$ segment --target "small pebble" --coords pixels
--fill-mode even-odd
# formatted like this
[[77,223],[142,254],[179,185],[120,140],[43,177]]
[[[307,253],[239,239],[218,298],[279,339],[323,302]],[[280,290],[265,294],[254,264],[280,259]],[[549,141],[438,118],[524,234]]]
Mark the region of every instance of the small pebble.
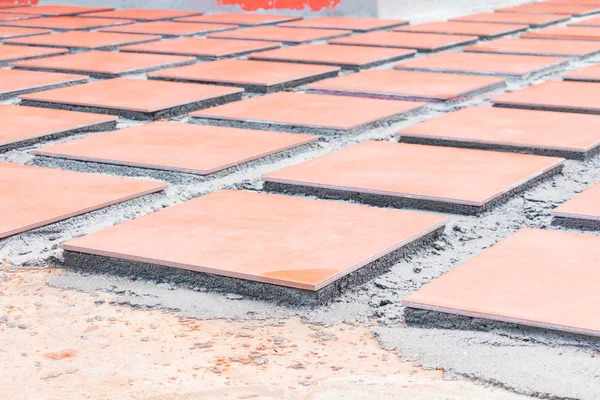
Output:
[[144,342],[145,342],[150,340],[151,339],[147,336],[144,337],[140,340]]

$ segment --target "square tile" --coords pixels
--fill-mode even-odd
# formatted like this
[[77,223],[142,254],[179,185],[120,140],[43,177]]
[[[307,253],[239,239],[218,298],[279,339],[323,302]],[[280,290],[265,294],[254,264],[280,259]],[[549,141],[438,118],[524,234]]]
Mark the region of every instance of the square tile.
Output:
[[235,122],[247,127],[251,126],[260,129],[305,130],[324,134],[331,133],[356,133],[366,129],[378,123],[396,119],[407,113],[421,109],[425,105],[421,103],[335,96],[289,92],[281,92],[263,96],[251,98],[245,100],[191,113],[192,117],[208,119],[213,123],[221,122],[230,125]]
[[169,69],[149,74],[149,78],[208,84],[221,84],[231,86],[239,86],[250,92],[269,93],[313,82],[318,80],[337,76],[340,71],[339,67],[304,64],[295,64],[248,60],[227,59],[210,62],[205,62],[183,67]]
[[594,82],[600,82],[600,68],[598,64],[583,68],[570,72],[563,77],[564,80],[569,81]]
[[3,12],[14,13],[21,13],[38,15],[43,16],[70,16],[88,13],[93,13],[96,17],[96,13],[111,10],[114,8],[80,6],[58,5],[38,5],[40,6],[20,7],[3,10]]
[[400,32],[376,31],[362,34],[349,36],[331,40],[330,39],[329,44],[380,47],[413,49],[424,52],[429,52],[445,50],[453,47],[471,44],[475,43],[479,38],[475,36],[454,35],[423,33]]
[[241,26],[250,26],[269,25],[298,20],[302,19],[302,17],[296,16],[276,15],[258,14],[236,13],[222,13],[218,14],[212,14],[180,18],[176,21],[185,22],[214,23],[217,24],[233,24]]
[[518,108],[581,113],[600,114],[600,85],[593,83],[561,81],[549,81],[529,87],[514,92],[508,93],[492,99],[493,105],[512,108]]
[[496,12],[486,12],[463,16],[452,19],[449,21],[472,22],[508,24],[523,24],[528,25],[532,28],[539,28],[566,21],[571,17],[567,15],[547,14],[508,13]]
[[512,77],[525,79],[537,74],[547,72],[567,64],[569,60],[565,58],[533,56],[477,53],[446,52],[397,64],[394,68],[406,70],[469,74]]
[[0,3],[0,9],[5,10],[3,9],[16,8],[22,8],[24,7],[23,5],[12,3],[14,4],[4,3]]
[[25,37],[37,35],[42,35],[51,33],[51,31],[49,30],[26,28],[0,26],[0,39],[5,39]]
[[566,15],[577,17],[588,15],[600,12],[600,5],[568,5],[560,4],[562,5],[542,4],[524,4],[516,6],[498,9],[495,12],[525,13],[553,14]]
[[196,38],[184,37],[180,38],[167,40],[138,45],[126,46],[119,48],[120,51],[131,52],[163,54],[195,56],[200,59],[212,59],[236,57],[263,50],[275,49],[280,47],[280,43],[271,43],[259,41]]
[[594,18],[590,18],[583,20],[578,21],[573,23],[569,23],[568,26],[581,27],[600,27],[600,17],[592,17]]
[[[144,43],[158,40],[162,37],[153,35],[139,35],[115,33],[80,31],[70,31],[60,33],[45,35],[38,35],[30,37],[6,40],[6,43],[12,44],[36,46],[47,47],[59,47],[77,50],[110,50],[122,45]],[[26,29],[24,28],[8,28],[11,29]]]
[[184,17],[203,14],[200,12],[177,10],[146,9],[119,9],[121,10],[116,10],[97,13],[88,16],[121,19],[127,19],[139,21],[150,21],[167,20],[180,17]]
[[408,24],[410,22],[406,20],[392,20],[376,18],[359,18],[332,16],[325,16],[327,17],[322,17],[306,19],[290,22],[283,23],[279,25],[285,27],[305,28],[328,29],[336,29],[349,30],[359,32],[365,32],[383,29],[388,29]]
[[38,18],[38,16],[33,15],[29,14],[9,13],[2,12],[2,7],[0,4],[0,21],[4,22],[7,21],[19,20],[23,19]]
[[146,263],[246,280],[248,286],[253,281],[316,292],[347,275],[393,253],[397,250],[442,228],[447,221],[443,216],[423,213],[367,207],[361,205],[340,203],[244,191],[222,190],[65,243],[63,247],[66,251],[130,261]]
[[600,238],[592,235],[539,229],[522,229],[420,289],[403,299],[403,304],[407,307],[471,317],[587,335],[600,336],[600,318],[593,310],[600,298],[597,288],[600,283],[600,275],[596,272],[600,254]]
[[170,37],[200,35],[209,33],[229,30],[238,28],[234,25],[202,24],[193,24],[181,22],[165,21],[156,21],[154,22],[150,22],[140,23],[123,26],[108,28],[100,30],[102,32],[111,32],[128,33],[161,35],[163,37]]
[[552,27],[533,32],[529,32],[522,35],[523,38],[555,39],[578,40],[589,40],[596,41],[600,40],[600,30],[595,27],[564,26],[563,26]]
[[115,128],[117,117],[87,113],[12,105],[2,104],[0,108],[0,120],[2,120],[3,127],[0,133],[0,152],[32,144],[36,142],[83,132],[110,130]]
[[40,48],[29,46],[4,45],[0,45],[0,66],[9,62],[45,57],[67,53],[68,49],[60,49]]
[[410,57],[416,54],[416,50],[357,46],[336,45],[322,44],[310,44],[308,45],[295,46],[250,54],[248,59],[286,62],[315,64],[339,66],[343,69],[352,70],[359,70],[373,67]]
[[392,70],[371,70],[355,74],[351,74],[310,84],[307,89],[324,93],[387,98],[394,98],[424,101],[453,101],[470,99],[481,93],[500,88],[505,87],[505,78],[463,75],[457,76],[448,74]]
[[237,39],[244,40],[254,40],[280,42],[287,44],[294,44],[307,43],[315,41],[331,39],[349,35],[352,31],[344,30],[313,29],[307,28],[300,28],[292,30],[283,27],[275,26],[261,26],[242,29],[232,30],[224,32],[209,34],[208,37],[215,38]]
[[59,72],[82,73],[98,78],[107,78],[119,76],[126,74],[139,73],[165,68],[191,64],[197,60],[193,57],[187,57],[151,54],[95,51],[70,54],[60,56],[19,62],[11,64],[16,68],[20,69],[39,70],[51,72]]
[[552,212],[552,216],[561,220],[561,224],[567,224],[572,223],[574,227],[578,227],[578,223],[583,224],[588,222],[587,226],[590,227],[600,228],[600,183],[595,185],[555,208]]
[[104,163],[204,175],[213,173],[316,141],[317,136],[220,127],[192,125],[174,122],[155,122],[130,128],[119,130],[37,149],[33,154],[84,161]]
[[88,77],[83,75],[78,75],[32,71],[28,71],[9,69],[0,69],[0,100],[2,100],[22,94],[36,92],[86,82]]
[[394,31],[398,31],[424,33],[452,34],[461,35],[470,35],[488,39],[524,31],[528,28],[528,25],[518,24],[496,24],[468,22],[453,22],[447,21],[445,22],[433,22],[414,25],[409,25],[394,29]]
[[101,113],[113,114],[133,119],[155,119],[183,114],[191,110],[195,110],[229,101],[240,100],[243,89],[218,86],[122,78],[115,78],[67,88],[52,90],[21,96],[24,105],[32,105],[63,109],[83,110]]
[[300,193],[339,199],[352,199],[378,206],[413,207],[453,213],[475,214],[488,209],[543,177],[560,172],[564,159],[520,154],[376,141],[368,141],[265,175],[265,190],[282,191],[288,193]]
[[504,38],[486,42],[467,47],[463,50],[466,52],[481,53],[493,53],[502,54],[525,55],[548,56],[559,57],[587,57],[595,55],[600,52],[600,42],[584,41],[576,41],[538,39]]
[[11,236],[75,216],[80,215],[148,194],[163,190],[168,186],[164,183],[139,180],[96,174],[84,173],[0,162],[0,207],[3,211],[3,217],[0,221],[0,238]]
[[403,142],[448,146],[512,151],[579,159],[598,152],[600,144],[600,117],[588,115],[554,112],[484,107],[469,107],[404,128],[398,134]]
[[11,21],[1,21],[0,24],[6,26],[24,27],[35,28],[50,29],[59,31],[80,30],[86,30],[110,26],[133,23],[133,21],[128,21],[112,19],[102,18],[64,17],[49,17],[47,18],[39,18]]

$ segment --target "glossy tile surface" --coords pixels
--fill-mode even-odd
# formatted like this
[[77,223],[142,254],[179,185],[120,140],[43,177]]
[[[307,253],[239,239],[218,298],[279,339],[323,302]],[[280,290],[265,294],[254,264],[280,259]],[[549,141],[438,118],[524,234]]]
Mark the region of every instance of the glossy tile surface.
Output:
[[189,22],[211,23],[222,24],[232,24],[246,26],[268,25],[297,20],[302,19],[302,17],[296,16],[277,15],[257,14],[235,13],[221,13],[217,14],[212,14],[188,17],[178,19],[178,21]]
[[63,246],[66,250],[152,263],[167,266],[308,290],[315,291],[338,279],[442,226],[446,221],[446,217],[431,214],[388,209],[252,192],[222,190],[80,238],[66,242]]
[[430,22],[421,24],[402,26],[393,30],[396,31],[448,34],[469,35],[481,37],[494,37],[523,31],[527,29],[529,25],[517,24],[496,24],[484,23],[462,22]]
[[133,21],[129,21],[101,18],[67,17],[49,17],[47,18],[39,18],[24,20],[5,22],[0,22],[3,25],[24,27],[50,29],[57,30],[77,30],[99,28],[109,26],[133,23]]
[[0,45],[0,62],[5,62],[29,59],[33,58],[57,55],[63,54],[67,52],[67,49],[61,49],[41,48],[30,46],[2,45]]
[[523,4],[516,6],[498,9],[497,8],[496,12],[526,13],[552,14],[582,16],[600,12],[600,7],[598,4],[594,5],[569,5],[563,4],[559,5],[547,4]]
[[473,95],[478,91],[492,88],[504,84],[505,78],[463,75],[457,76],[448,74],[393,70],[370,70],[354,74],[350,74],[336,78],[325,80],[308,85],[307,89],[351,95],[366,95],[384,97],[395,97],[413,99],[444,100],[464,100]]
[[0,95],[6,95],[10,93],[43,88],[57,85],[81,82],[85,82],[88,76],[70,74],[54,73],[35,71],[29,71],[9,69],[0,69]]
[[512,189],[518,187],[561,164],[565,160],[557,158],[476,150],[451,148],[376,141],[369,141],[265,175],[263,179],[267,181],[301,186],[334,189],[352,192],[391,196],[475,206],[482,206]]
[[343,30],[313,29],[307,28],[300,28],[292,30],[283,27],[275,26],[261,26],[242,29],[240,29],[217,33],[207,35],[213,38],[220,38],[268,41],[290,43],[304,43],[321,40],[325,40],[349,35],[353,31]]
[[584,41],[576,41],[537,39],[505,38],[486,42],[466,47],[463,51],[470,52],[527,55],[542,55],[566,57],[584,57],[593,55],[600,52],[600,42]]
[[523,38],[557,39],[582,40],[600,40],[600,30],[595,27],[564,26],[563,26],[551,27],[532,32],[528,32],[522,35]]
[[[21,44],[26,45],[52,47],[59,47],[83,49],[94,49],[118,46],[159,40],[162,37],[154,35],[139,35],[103,32],[75,31],[69,31],[53,34],[39,35],[23,38],[7,40],[7,43]],[[12,29],[25,29],[23,28],[9,28]]]
[[308,135],[195,125],[172,122],[155,122],[130,128],[105,133],[37,149],[34,154],[79,160],[174,171],[205,175],[308,143],[316,141],[316,136]]
[[48,30],[29,28],[12,27],[4,26],[0,26],[0,39],[17,38],[21,37],[25,37],[37,35],[42,35],[47,34],[52,32]]
[[201,14],[201,12],[178,10],[145,9],[137,9],[134,8],[130,9],[122,9],[97,13],[88,16],[121,19],[127,19],[143,21],[150,21],[163,20]]
[[468,44],[477,41],[479,37],[473,36],[438,34],[424,33],[400,32],[376,31],[362,34],[349,36],[336,39],[329,40],[329,44],[348,45],[365,46],[414,49],[422,51],[435,51],[445,49],[450,47]]
[[402,300],[405,306],[467,316],[494,320],[582,334],[600,336],[600,319],[597,313],[592,312],[600,298],[597,288],[600,284],[600,276],[597,272],[597,266],[600,261],[600,237],[568,232],[533,229],[522,229],[420,289]]
[[280,26],[289,27],[310,28],[327,29],[338,29],[364,32],[381,29],[387,29],[408,24],[409,21],[405,20],[394,20],[375,18],[357,18],[349,17],[327,16],[326,17],[310,18],[302,20],[284,23],[280,24]]
[[542,27],[551,24],[562,22],[571,18],[567,15],[547,14],[510,13],[494,12],[487,12],[485,13],[480,13],[463,16],[451,19],[450,21],[475,22],[507,24],[523,24],[528,25],[531,27]]
[[0,220],[0,238],[13,235],[102,208],[147,194],[159,191],[167,188],[164,183],[102,175],[6,163],[2,162],[0,166],[0,208],[3,216]]
[[596,64],[567,73],[563,78],[565,80],[579,81],[590,82],[600,82],[600,65]]
[[560,205],[552,211],[552,215],[556,217],[600,221],[600,184],[597,184],[578,194],[574,197],[566,202]]
[[48,16],[68,16],[89,13],[94,13],[90,16],[97,16],[96,13],[100,11],[105,11],[112,10],[112,8],[103,7],[81,6],[59,5],[39,5],[37,6],[12,8],[4,10],[2,12],[15,13],[21,13]]
[[129,33],[150,34],[168,36],[181,36],[196,35],[238,28],[236,25],[201,24],[191,24],[182,22],[164,21],[155,21],[153,22],[149,22],[139,23],[123,26],[102,29],[101,32],[112,32]]
[[348,130],[380,120],[421,108],[423,104],[419,103],[373,99],[369,99],[288,92],[281,92],[264,96],[256,97],[211,108],[189,114],[194,117],[226,120],[249,121],[286,125],[329,128],[341,130]]

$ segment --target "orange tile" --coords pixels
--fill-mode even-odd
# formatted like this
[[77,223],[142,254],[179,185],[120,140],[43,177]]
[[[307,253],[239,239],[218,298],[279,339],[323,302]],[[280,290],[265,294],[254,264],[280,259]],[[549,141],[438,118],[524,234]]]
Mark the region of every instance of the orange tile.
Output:
[[323,129],[330,129],[338,131],[351,131],[379,121],[395,117],[422,108],[423,104],[410,102],[369,99],[288,92],[280,92],[269,95],[251,98],[245,100],[191,113],[192,117],[229,121],[245,121],[264,124]]
[[9,69],[0,69],[0,99],[16,96],[19,94],[51,89],[54,87],[78,83],[82,83],[86,81],[88,77],[83,75],[64,74],[34,71],[28,71]]
[[247,40],[256,40],[280,42],[288,44],[308,43],[313,41],[324,40],[350,35],[352,31],[302,28],[291,30],[287,28],[276,26],[261,26],[210,34],[207,37],[218,38],[238,39]]
[[2,129],[0,133],[0,151],[20,145],[25,145],[38,138],[56,137],[87,130],[92,130],[96,127],[116,124],[117,117],[86,113],[48,109],[36,107],[31,107],[2,104],[0,108],[0,120],[2,120]]
[[59,49],[41,48],[29,46],[3,45],[0,45],[0,64],[12,61],[16,61],[63,54],[68,51],[65,49]]
[[149,74],[149,77],[171,80],[200,83],[232,85],[242,87],[248,91],[261,92],[271,92],[316,81],[320,79],[337,76],[340,69],[339,67],[303,64],[297,64],[244,60],[227,59],[217,61],[201,63],[183,67],[169,69]]
[[329,44],[344,45],[369,46],[379,47],[400,48],[413,49],[426,52],[443,50],[457,46],[471,44],[477,41],[479,37],[471,36],[423,33],[400,32],[376,31],[362,34],[344,37],[337,39],[330,40]]
[[3,12],[32,14],[44,16],[69,16],[90,13],[95,13],[89,16],[96,16],[98,12],[111,10],[114,8],[79,6],[57,5],[38,5],[40,6],[22,7],[13,8],[6,10],[3,9]]
[[[113,33],[80,31],[70,31],[55,34],[41,35],[31,37],[7,40],[6,43],[47,47],[63,47],[71,49],[110,49],[119,46],[130,44],[144,43],[158,40],[162,37],[151,35],[140,35]],[[8,28],[11,29],[25,29],[23,28]]]
[[564,76],[564,80],[571,81],[596,82],[600,82],[600,68],[598,64],[591,66],[573,71],[569,73]]
[[568,26],[573,26],[578,27],[576,26],[587,27],[600,27],[600,17],[592,17],[594,18],[590,18],[573,23],[568,24]]
[[0,39],[16,38],[23,37],[47,34],[52,32],[50,30],[34,29],[26,28],[12,27],[0,26]]
[[333,189],[355,195],[361,193],[393,199],[412,200],[411,206],[439,209],[445,205],[460,205],[474,207],[476,212],[490,202],[542,175],[561,166],[565,159],[519,154],[429,146],[379,141],[368,141],[312,160],[265,175],[263,179],[267,182],[280,183],[292,187]]
[[522,229],[420,289],[402,300],[405,306],[415,308],[486,319],[594,336],[600,335],[600,319],[598,313],[592,312],[600,299],[600,292],[596,289],[600,284],[600,275],[596,272],[600,254],[600,238],[592,235],[539,229]]
[[372,47],[337,45],[319,44],[310,44],[308,45],[294,46],[280,49],[250,54],[247,58],[259,60],[331,65],[338,66],[343,69],[358,70],[372,67],[410,57],[414,55],[417,51],[406,49],[393,49]]
[[552,27],[543,29],[538,31],[530,32],[522,35],[523,38],[557,39],[580,40],[591,40],[596,41],[600,40],[600,30],[595,27],[590,27],[562,26],[560,27]]
[[177,10],[144,9],[119,9],[121,10],[116,10],[97,13],[88,16],[121,19],[128,19],[140,21],[151,21],[166,20],[176,18],[202,14],[201,12]]
[[586,57],[594,55],[600,52],[600,43],[583,41],[578,42],[561,40],[537,39],[505,38],[465,47],[464,52],[491,53],[522,55],[554,56],[565,57]]
[[570,5],[526,4],[505,8],[497,9],[496,12],[525,13],[553,14],[577,16],[583,16],[595,13],[600,12],[600,7],[598,4],[594,5]]
[[77,109],[91,107],[110,114],[124,115],[137,119],[157,118],[162,117],[165,112],[171,115],[185,113],[188,108],[199,109],[208,105],[241,98],[242,89],[219,86],[121,78],[115,78],[71,87],[47,91],[21,96],[21,99],[50,105],[60,109],[62,105]]
[[331,16],[312,18],[279,24],[280,26],[287,27],[306,28],[329,29],[336,29],[349,30],[359,32],[365,32],[382,29],[387,29],[404,25],[406,25],[410,22],[406,20],[391,20],[375,18],[359,18]]
[[268,43],[260,41],[233,40],[221,39],[210,39],[185,37],[181,38],[161,41],[138,45],[126,46],[119,48],[120,51],[147,53],[166,54],[195,56],[202,59],[213,59],[240,56],[257,51],[273,49],[280,47],[280,43]]
[[38,149],[34,154],[54,157],[137,167],[206,175],[318,140],[316,136],[220,127],[194,125],[172,122],[155,122],[131,128],[101,134]]
[[533,28],[541,28],[553,24],[566,21],[570,18],[568,15],[546,14],[507,13],[487,12],[458,17],[450,20],[450,21],[471,22],[510,24],[523,24],[528,25]]
[[201,24],[193,24],[181,22],[163,21],[155,21],[110,28],[99,30],[103,32],[138,33],[139,34],[151,34],[160,35],[164,37],[186,36],[203,34],[228,30],[237,28],[236,25]]
[[351,74],[310,84],[306,89],[327,93],[388,98],[402,98],[412,100],[431,100],[436,101],[459,100],[466,100],[483,91],[487,91],[505,86],[505,78],[463,75],[457,76],[448,74],[392,70],[371,70],[355,74]]
[[177,21],[186,22],[215,23],[218,24],[233,24],[243,26],[249,26],[268,25],[291,21],[299,20],[303,17],[295,16],[277,15],[257,14],[235,13],[222,13],[218,14],[213,14],[181,18]]
[[369,207],[364,206],[244,191],[222,190],[68,242],[62,246],[65,250],[143,262],[313,291],[319,290],[342,277],[394,251],[443,226],[448,220],[439,215]]
[[41,70],[53,72],[72,72],[88,74],[97,77],[113,77],[133,73],[145,72],[163,68],[185,65],[195,62],[195,58],[188,57],[149,54],[97,51],[69,54],[56,57],[44,58],[14,63],[12,65],[18,68],[23,69]]
[[565,58],[516,55],[452,52],[446,52],[397,64],[394,68],[408,70],[455,73],[490,75],[494,76],[498,75],[523,78],[564,65],[569,61]]
[[593,83],[558,81],[548,81],[543,83],[525,88],[514,92],[508,93],[492,99],[493,103],[498,106],[519,108],[536,109],[552,111],[559,111],[600,114],[600,85]]
[[[39,17],[29,14],[10,13],[0,12],[0,21],[4,22],[6,21],[17,20],[34,18],[38,18]],[[0,5],[0,9],[2,8]]]
[[403,129],[398,133],[402,141],[447,145],[459,147],[492,148],[557,155],[572,158],[581,158],[600,146],[600,117],[588,115],[541,111],[511,109],[487,107],[468,107]]
[[405,26],[394,29],[394,31],[401,32],[399,31],[410,32],[447,34],[468,35],[477,36],[483,38],[493,38],[526,30],[529,26],[521,24],[494,24],[486,23],[464,22],[434,22]]
[[164,190],[167,185],[162,183],[95,174],[84,173],[31,166],[20,165],[0,162],[0,206],[3,216],[0,220],[0,238],[3,238],[106,207],[148,194]]
[[600,184],[596,184],[573,198],[555,208],[552,212],[552,216],[556,217],[573,219],[578,220],[600,221]]
[[134,21],[128,21],[112,19],[102,18],[65,17],[64,17],[50,17],[46,18],[38,18],[6,22],[6,21],[1,22],[2,25],[7,26],[38,28],[57,30],[84,30],[116,25],[121,25],[131,23]]
[[18,8],[23,8],[23,5],[16,4],[0,3],[0,9]]

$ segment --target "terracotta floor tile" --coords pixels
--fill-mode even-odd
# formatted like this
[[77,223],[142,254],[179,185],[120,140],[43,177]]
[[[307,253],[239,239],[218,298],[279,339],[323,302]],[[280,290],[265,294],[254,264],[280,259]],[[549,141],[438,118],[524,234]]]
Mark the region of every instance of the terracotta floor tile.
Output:
[[215,23],[218,24],[233,24],[243,26],[254,26],[275,24],[303,19],[302,17],[296,16],[257,14],[237,13],[222,13],[218,14],[212,14],[182,18],[177,21],[186,22]]
[[218,38],[238,39],[247,40],[256,40],[280,42],[288,44],[293,44],[306,43],[314,41],[331,39],[349,35],[353,31],[301,28],[291,30],[287,28],[276,26],[259,26],[211,34],[207,37]]
[[451,34],[462,35],[468,35],[477,36],[483,38],[493,38],[526,30],[529,25],[517,24],[496,24],[468,22],[433,22],[414,25],[408,25],[394,29],[394,31],[398,31],[425,33]]
[[[114,33],[79,31],[70,31],[55,34],[41,35],[31,37],[7,40],[6,43],[47,47],[62,47],[72,49],[111,49],[117,46],[121,46],[129,44],[145,43],[158,40],[162,37],[151,35],[139,35]],[[25,29],[23,28],[8,28],[11,29]]]
[[16,38],[47,34],[52,32],[49,30],[38,29],[24,28],[12,27],[0,26],[0,39]]
[[384,201],[386,205],[415,207],[454,212],[476,213],[483,210],[491,202],[509,194],[528,182],[560,168],[564,160],[559,158],[476,150],[376,141],[368,141],[312,160],[265,175],[262,179],[293,190],[298,189],[316,195],[322,194],[318,189],[330,190],[344,198],[362,193]]
[[485,42],[464,48],[464,52],[492,53],[522,55],[554,56],[565,57],[586,57],[594,55],[600,52],[600,43],[589,41],[573,41],[559,40],[539,39],[506,38]]
[[38,149],[33,154],[62,158],[155,169],[206,175],[318,140],[316,136],[209,126],[203,126],[171,122],[155,122],[131,128],[101,134]]
[[44,16],[69,16],[90,13],[95,14],[89,16],[96,16],[97,12],[112,10],[112,8],[100,7],[79,6],[59,5],[38,5],[40,6],[22,7],[12,8],[2,12],[32,14]]
[[0,3],[0,9],[18,8],[23,8],[23,5],[16,4]]
[[543,83],[525,88],[514,92],[508,93],[492,99],[493,103],[498,106],[513,108],[539,109],[541,110],[600,114],[600,85],[593,83],[561,81],[548,81]]
[[406,20],[395,20],[375,18],[358,18],[334,16],[326,16],[324,17],[312,18],[279,24],[284,27],[306,28],[329,29],[335,29],[350,30],[358,32],[365,32],[383,29],[388,29],[408,24],[410,22]]
[[457,76],[448,74],[392,70],[371,70],[355,74],[351,74],[310,84],[306,89],[327,93],[388,98],[400,98],[412,100],[430,100],[434,101],[465,100],[473,97],[479,93],[506,86],[504,78],[465,75]]
[[4,99],[22,94],[51,89],[56,87],[85,82],[88,77],[84,75],[65,74],[33,71],[28,71],[9,69],[0,69],[0,99]]
[[484,107],[468,107],[403,129],[398,133],[401,141],[462,147],[533,152],[542,155],[552,155],[570,158],[582,158],[600,146],[600,117],[588,115],[554,112]]
[[593,27],[559,26],[561,27],[552,27],[533,32],[529,32],[522,35],[523,38],[555,39],[582,40],[591,40],[596,41],[600,40],[600,29]]
[[236,25],[201,24],[193,24],[181,22],[165,21],[156,21],[154,22],[148,22],[103,29],[100,31],[105,32],[136,33],[160,35],[164,37],[171,37],[197,35],[229,30],[238,28]]
[[78,53],[13,63],[12,65],[18,68],[23,69],[41,70],[52,72],[71,72],[82,73],[101,78],[118,76],[126,74],[145,72],[170,67],[185,65],[192,63],[196,61],[194,57],[187,57],[151,54],[96,51]]
[[192,109],[199,109],[207,106],[241,98],[242,89],[220,86],[121,78],[115,78],[71,87],[47,91],[21,96],[22,100],[27,100],[26,104],[47,105],[55,108],[94,109],[98,112],[121,115],[136,119],[160,118],[166,115],[176,115],[184,113]]
[[454,73],[474,74],[526,78],[534,74],[547,71],[566,64],[569,60],[564,58],[517,55],[453,52],[445,52],[422,58],[404,62],[398,64],[393,68],[409,70]]
[[330,39],[329,44],[344,45],[369,46],[377,47],[400,48],[414,49],[420,51],[427,52],[444,50],[453,47],[475,43],[479,38],[475,36],[454,35],[423,33],[400,32],[376,31],[362,34],[349,36],[331,40]]
[[84,173],[31,166],[20,165],[0,162],[0,207],[3,211],[3,216],[0,220],[0,238],[6,237],[99,209],[144,195],[164,190],[167,185],[162,183],[95,174]]
[[5,21],[18,20],[25,19],[38,18],[38,16],[33,15],[29,14],[9,13],[7,13],[1,12],[2,6],[0,6],[0,21],[5,22]]
[[65,250],[150,263],[313,291],[319,290],[342,277],[443,226],[447,219],[438,215],[386,209],[253,192],[222,190],[68,242],[62,246]]
[[319,44],[310,44],[308,45],[295,46],[250,54],[247,58],[260,60],[315,64],[330,65],[338,66],[343,69],[358,70],[364,69],[414,56],[416,50],[404,49],[394,49],[373,47]]
[[242,87],[247,91],[267,93],[305,84],[321,79],[337,76],[339,72],[339,67],[316,65],[283,63],[260,61],[227,59],[210,62],[205,62],[183,67],[169,69],[149,74],[149,77],[170,80],[211,84],[222,84]]
[[29,46],[4,45],[0,45],[0,64],[14,61],[18,61],[43,57],[63,54],[67,52],[67,49],[60,49],[40,48]]
[[286,126],[322,129],[324,133],[326,129],[344,132],[356,130],[379,121],[397,117],[403,114],[423,108],[423,104],[410,102],[369,99],[288,92],[280,92],[264,96],[256,97],[196,112],[189,114],[193,117],[227,121],[243,121],[262,124],[268,124],[282,127]]
[[598,64],[576,70],[569,73],[564,76],[564,80],[571,81],[596,82],[600,82],[600,68]]
[[600,275],[596,272],[600,254],[600,238],[592,235],[539,229],[522,229],[437,279],[416,292],[404,298],[403,304],[409,307],[543,328],[596,336],[600,335],[600,321],[599,314],[591,311],[600,300],[600,292],[596,289],[600,284]]
[[12,105],[2,104],[0,108],[0,119],[2,123],[2,129],[0,133],[0,152],[7,149],[32,143],[37,139],[63,136],[77,132],[90,131],[101,129],[112,129],[116,124],[117,117],[87,113]]
[[560,205],[551,212],[554,217],[566,218],[576,220],[600,221],[600,183],[593,186],[564,203]]
[[487,12],[485,13],[481,13],[458,17],[450,20],[450,21],[473,22],[509,24],[523,24],[528,25],[533,28],[538,28],[561,22],[566,21],[571,17],[567,15],[547,14],[508,13]]
[[0,22],[1,25],[8,26],[49,29],[62,31],[67,30],[83,30],[118,25],[133,23],[133,21],[128,21],[104,18],[63,17],[49,17],[47,18],[38,18],[13,21],[4,21]]
[[531,4],[523,4],[516,6],[498,9],[495,11],[497,12],[526,13],[553,14],[579,16],[584,16],[600,12],[600,5],[565,5]]
[[94,14],[89,16],[101,17],[106,18],[127,19],[141,21],[151,21],[166,20],[176,18],[202,14],[203,13],[194,11],[172,10],[149,9],[122,9],[118,10],[108,11]]
[[587,27],[600,27],[600,17],[592,17],[594,18],[590,18],[583,20],[578,21],[573,23],[569,23],[568,26],[573,26],[578,27],[576,26]]
[[195,38],[186,37],[177,39],[165,40],[146,44],[127,46],[122,46],[119,51],[178,55],[196,56],[201,59],[215,59],[220,58],[235,57],[258,51],[265,50],[275,49],[280,47],[280,43],[271,43],[260,41],[236,40]]

